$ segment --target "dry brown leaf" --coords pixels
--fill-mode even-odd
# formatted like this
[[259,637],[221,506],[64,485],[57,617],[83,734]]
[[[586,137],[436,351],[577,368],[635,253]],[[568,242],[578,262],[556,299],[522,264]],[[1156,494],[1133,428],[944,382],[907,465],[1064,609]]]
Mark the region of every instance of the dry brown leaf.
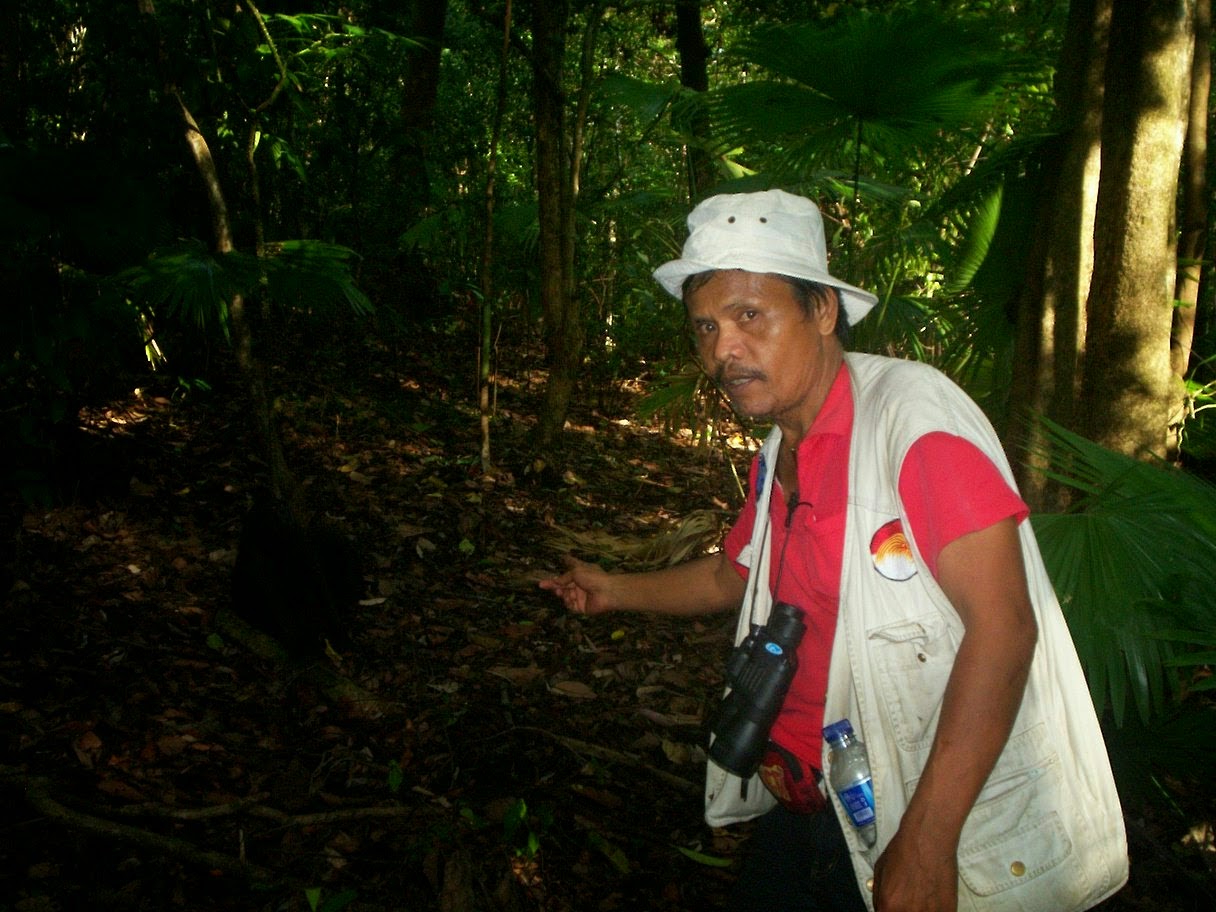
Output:
[[488,673],[505,679],[518,686],[526,685],[537,679],[542,673],[541,669],[534,665],[526,667],[511,667],[499,665],[488,668]]
[[103,745],[101,740],[94,731],[88,730],[81,734],[73,743],[73,748],[79,762],[87,768],[93,768],[100,757]]
[[588,686],[580,682],[567,680],[554,683],[550,686],[550,690],[560,694],[578,699],[593,699],[598,695]]
[[577,552],[602,556],[636,569],[657,568],[675,564],[702,553],[709,547],[716,543],[720,535],[721,517],[717,511],[700,510],[691,512],[674,526],[654,535],[639,539],[621,536],[598,530],[580,531],[558,526],[545,543],[553,549],[564,553]]

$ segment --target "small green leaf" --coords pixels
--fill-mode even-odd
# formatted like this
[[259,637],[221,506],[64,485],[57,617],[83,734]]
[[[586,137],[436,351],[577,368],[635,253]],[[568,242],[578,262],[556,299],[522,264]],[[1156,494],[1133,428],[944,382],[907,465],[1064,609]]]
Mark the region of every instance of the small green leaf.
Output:
[[340,912],[352,903],[357,896],[356,890],[345,890],[330,897],[323,903],[318,912]]
[[478,815],[472,808],[466,806],[461,808],[460,813],[461,817],[468,821],[470,825],[477,829],[483,829],[488,825],[488,821]]
[[629,862],[623,851],[598,833],[593,831],[589,833],[590,844],[605,856],[616,870],[623,875],[629,875],[631,867]]
[[723,858],[716,856],[712,856],[683,847],[678,846],[674,847],[682,854],[691,860],[699,864],[714,867],[730,867],[733,862],[729,859]]
[[518,799],[510,807],[504,817],[503,826],[504,841],[510,843],[527,816],[527,803],[522,799]]
[[223,651],[225,644],[223,639],[219,634],[212,632],[207,636],[206,641],[207,647],[215,651]]
[[395,795],[399,792],[404,781],[404,774],[398,762],[394,760],[390,762],[388,772],[388,786],[391,793]]

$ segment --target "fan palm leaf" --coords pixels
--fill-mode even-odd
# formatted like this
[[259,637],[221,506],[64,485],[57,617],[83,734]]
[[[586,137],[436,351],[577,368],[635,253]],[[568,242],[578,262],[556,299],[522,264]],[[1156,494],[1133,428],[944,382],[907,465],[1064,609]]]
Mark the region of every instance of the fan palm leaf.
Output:
[[1033,524],[1080,657],[1088,673],[1092,695],[1100,713],[1108,703],[1117,724],[1122,724],[1130,703],[1144,723],[1165,713],[1169,699],[1182,693],[1180,676],[1172,669],[1180,657],[1204,647],[1216,629],[1216,610],[1208,597],[1216,588],[1216,487],[1168,466],[1141,462],[1104,449],[1043,419],[1050,476],[1078,492],[1079,503],[1067,513],[1037,515]]
[[124,270],[113,278],[141,311],[173,317],[205,327],[217,323],[228,334],[228,306],[236,295],[252,293],[264,280],[272,300],[281,305],[322,312],[341,304],[357,315],[365,315],[373,309],[371,303],[357,286],[350,271],[350,261],[355,255],[348,248],[313,240],[285,241],[270,245],[262,257],[236,252],[218,255],[197,240],[187,240],[173,247],[155,251],[143,264]]
[[855,13],[827,25],[797,24],[762,27],[736,49],[741,57],[764,68],[770,78],[723,89],[714,95],[711,106],[717,128],[746,140],[768,140],[784,147],[786,165],[800,172],[832,153],[852,155],[855,177],[860,176],[858,155],[885,156],[924,149],[936,143],[941,133],[982,123],[1011,68],[1010,59],[994,40],[969,23],[925,11],[903,11],[886,14]]

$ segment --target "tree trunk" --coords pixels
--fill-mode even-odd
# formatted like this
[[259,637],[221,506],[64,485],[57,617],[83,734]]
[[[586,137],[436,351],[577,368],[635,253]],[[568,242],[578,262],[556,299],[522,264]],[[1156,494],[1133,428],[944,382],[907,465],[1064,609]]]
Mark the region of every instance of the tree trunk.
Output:
[[[238,293],[229,301],[229,317],[238,365],[243,375],[248,389],[250,409],[269,469],[271,489],[275,497],[287,506],[293,518],[302,525],[306,525],[306,511],[302,499],[302,491],[288,466],[266,384],[264,368],[254,354],[253,336],[246,310],[244,295]],[[222,255],[235,250],[226,204],[213,158],[205,138],[179,93],[175,91],[186,130],[186,137],[197,168],[204,182],[210,204],[217,253]]]
[[491,369],[494,289],[493,284],[494,240],[494,217],[498,146],[507,103],[508,73],[512,11],[512,0],[506,0],[503,18],[503,37],[499,61],[499,79],[488,154],[484,213],[485,231],[480,281],[481,305],[479,364],[479,402],[481,437],[480,459],[483,472],[492,472],[491,431],[493,374]]
[[582,317],[578,299],[573,293],[573,243],[574,223],[570,156],[562,75],[566,49],[565,33],[569,14],[568,0],[548,0],[533,4],[533,85],[536,126],[536,175],[539,227],[540,291],[549,375],[538,421],[536,442],[542,447],[551,444],[562,430],[580,365],[583,339]]
[[0,94],[0,131],[7,135],[10,142],[21,143],[26,133],[23,114],[25,81],[23,77],[22,64],[27,58],[22,44],[25,31],[22,27],[21,5],[14,3],[0,4],[0,79],[5,88]]
[[1169,366],[1175,263],[1175,203],[1180,159],[1187,112],[1194,39],[1194,1],[1148,0],[1113,4],[1102,136],[1102,172],[1096,211],[1095,264],[1088,302],[1083,408],[1088,421],[1087,436],[1110,449],[1129,454],[1162,453],[1166,445],[1166,427],[1180,395]]
[[[676,46],[680,62],[680,81],[683,86],[698,92],[706,92],[708,88],[708,67],[709,51],[704,36],[700,0],[676,0]],[[694,144],[685,148],[689,198],[695,202],[715,184],[715,173],[713,162],[703,146]],[[703,120],[693,125],[693,130],[702,135],[708,126]]]
[[[428,136],[433,126],[438,89],[448,0],[412,0],[399,15],[401,34],[405,37],[422,43],[422,48],[410,55],[408,68],[405,74],[400,111],[402,124],[407,140],[422,140]],[[398,5],[395,1],[387,6],[392,9]]]
[[1211,0],[1196,0],[1195,55],[1192,63],[1189,118],[1183,154],[1183,176],[1178,257],[1179,270],[1175,294],[1179,306],[1175,313],[1171,345],[1171,369],[1178,378],[1185,378],[1189,370],[1202,271],[1208,237],[1208,142],[1207,138],[1211,76]]
[[398,112],[401,141],[396,144],[393,162],[393,178],[407,208],[402,214],[401,223],[407,224],[428,205],[430,194],[427,163],[437,98],[448,0],[374,0],[364,7],[362,14],[367,24],[383,28],[420,43],[421,47],[409,53],[405,70],[401,75]]
[[1085,333],[1085,304],[1093,262],[1093,227],[1099,175],[1104,69],[1112,0],[1076,0],[1070,5],[1068,23],[1055,83],[1057,137],[1044,149],[1037,192],[1039,202],[1027,267],[1026,284],[1018,300],[1017,338],[1011,394],[1011,425],[1006,432],[1006,441],[1024,451],[1025,459],[1016,460],[1022,494],[1034,510],[1057,508],[1062,491],[1039,470],[1043,463],[1041,430],[1032,416],[1043,414],[1065,427],[1073,427]]
[[[266,386],[264,370],[254,353],[253,337],[246,311],[246,300],[238,293],[229,303],[229,316],[238,365],[248,390],[250,410],[269,470],[271,487],[275,498],[284,503],[296,521],[305,526],[307,512],[303,503],[303,491],[288,466]],[[164,92],[177,106],[189,150],[204,187],[208,201],[216,253],[221,256],[232,252],[235,248],[227,204],[216,165],[208,143],[176,84],[165,77]],[[167,59],[168,53],[158,28],[154,30],[159,42],[155,56],[162,74],[171,72]],[[156,12],[152,0],[139,0],[139,11],[155,22]]]

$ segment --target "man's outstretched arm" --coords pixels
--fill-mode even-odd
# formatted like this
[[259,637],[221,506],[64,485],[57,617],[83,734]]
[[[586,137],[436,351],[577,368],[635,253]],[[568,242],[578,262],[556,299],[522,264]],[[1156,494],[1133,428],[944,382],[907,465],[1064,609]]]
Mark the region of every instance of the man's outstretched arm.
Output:
[[609,573],[595,565],[567,558],[568,570],[561,575],[540,581],[540,587],[558,595],[571,612],[590,615],[613,611],[639,611],[660,614],[689,616],[727,611],[739,607],[746,584],[724,552],[719,552],[668,568],[640,573]]

